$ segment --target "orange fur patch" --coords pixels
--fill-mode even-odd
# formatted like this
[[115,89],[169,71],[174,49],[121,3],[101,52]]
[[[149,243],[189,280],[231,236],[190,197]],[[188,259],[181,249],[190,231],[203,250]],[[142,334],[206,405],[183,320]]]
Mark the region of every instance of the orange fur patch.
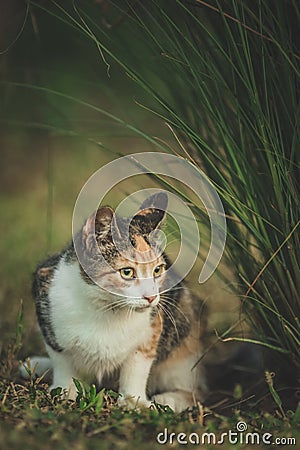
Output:
[[149,251],[151,248],[147,242],[146,242],[142,236],[138,235],[134,235],[133,237],[134,237],[136,244],[136,250],[139,252],[143,253]]
[[163,327],[163,322],[161,317],[158,313],[156,317],[153,321],[151,325],[152,331],[152,337],[150,341],[149,342],[138,349],[146,358],[153,359],[155,358],[157,351],[158,344],[161,334]]
[[153,208],[147,208],[145,209],[144,209],[138,212],[138,215],[141,216],[146,216],[154,212],[156,210]]

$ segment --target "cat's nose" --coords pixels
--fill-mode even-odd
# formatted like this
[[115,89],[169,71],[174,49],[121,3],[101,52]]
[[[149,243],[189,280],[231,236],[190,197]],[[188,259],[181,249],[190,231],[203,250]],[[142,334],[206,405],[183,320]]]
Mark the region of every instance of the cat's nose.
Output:
[[144,294],[143,298],[148,301],[149,305],[150,304],[155,300],[157,296],[156,295],[152,296],[145,296]]

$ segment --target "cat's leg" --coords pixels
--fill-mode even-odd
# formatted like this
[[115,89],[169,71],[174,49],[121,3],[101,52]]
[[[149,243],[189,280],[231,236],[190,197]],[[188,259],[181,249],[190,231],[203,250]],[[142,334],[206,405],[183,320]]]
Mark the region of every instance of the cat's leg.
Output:
[[126,406],[130,408],[134,408],[137,406],[149,407],[151,403],[147,398],[146,391],[147,382],[152,364],[153,364],[153,358],[149,357],[139,350],[137,350],[127,358],[121,367],[120,373],[119,390],[121,397],[119,403],[122,406]]
[[196,354],[184,354],[182,350],[187,350],[179,347],[168,359],[154,366],[151,372],[149,382],[150,392],[159,392],[152,396],[152,400],[163,405],[167,405],[176,412],[180,412],[189,407],[196,405],[198,401],[202,401],[205,396],[206,390],[205,377],[202,368],[195,365],[200,356]]
[[54,351],[51,347],[47,346],[47,351],[51,360],[52,365],[53,369],[53,379],[51,387],[50,385],[50,390],[54,388],[61,387],[66,398],[73,400],[75,400],[77,395],[77,391],[73,381],[73,377],[75,377],[74,369],[70,360],[69,360],[68,356],[63,353]]
[[146,391],[151,368],[156,357],[158,344],[162,328],[162,323],[158,314],[155,319],[151,323],[151,328],[152,332],[149,339],[128,356],[121,367],[119,383],[119,391],[121,395],[120,404],[126,405],[132,408],[139,406],[149,407],[152,401],[148,400]]

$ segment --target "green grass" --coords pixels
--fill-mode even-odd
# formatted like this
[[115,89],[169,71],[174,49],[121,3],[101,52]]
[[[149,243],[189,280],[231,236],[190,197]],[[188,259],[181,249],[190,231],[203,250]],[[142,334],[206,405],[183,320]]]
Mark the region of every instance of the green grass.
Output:
[[[246,433],[256,433],[260,440],[263,434],[268,433],[272,443],[277,439],[289,439],[293,446],[300,438],[298,426],[300,419],[300,407],[294,412],[283,409],[279,394],[275,389],[271,374],[267,374],[267,379],[274,402],[269,402],[270,410],[257,408],[253,410],[247,405],[239,400],[241,395],[240,388],[236,387],[234,394],[237,398],[232,403],[229,416],[223,413],[221,405],[211,408],[200,404],[192,410],[175,415],[167,406],[155,405],[148,409],[128,411],[117,406],[118,393],[103,389],[97,393],[95,385],[89,386],[74,379],[78,392],[75,402],[60,397],[60,387],[50,392],[42,377],[35,379],[31,376],[28,382],[11,381],[11,377],[18,365],[17,356],[22,340],[22,313],[20,309],[15,337],[2,353],[1,357],[5,357],[7,364],[1,368],[0,387],[0,448],[25,449],[64,449],[72,447],[76,450],[86,448],[93,449],[99,448],[104,449],[161,448],[162,445],[157,442],[157,436],[167,428],[169,442],[163,447],[174,448],[174,444],[170,444],[170,434],[175,432],[175,442],[180,433],[184,433],[187,437],[197,434],[200,440],[207,433],[214,433],[218,441],[223,433],[236,432],[236,423],[243,422],[247,424],[247,432],[232,436],[238,436],[237,448],[245,448]],[[231,448],[227,438],[224,438],[225,448]],[[208,445],[207,437],[204,437],[205,448],[214,448]]]
[[[94,449],[98,448],[105,449],[118,448],[122,449],[141,448],[161,448],[156,439],[157,435],[167,429],[171,432],[178,434],[184,432],[185,434],[196,433],[201,436],[206,432],[215,432],[219,439],[221,432],[233,430],[237,422],[244,421],[249,425],[248,432],[256,432],[260,434],[263,426],[265,433],[270,432],[274,437],[299,438],[299,433],[291,426],[296,416],[292,415],[284,421],[280,418],[267,413],[261,414],[245,414],[238,409],[230,419],[212,412],[206,409],[187,414],[180,417],[171,412],[155,408],[140,412],[136,411],[126,412],[116,407],[110,393],[103,393],[103,408],[98,412],[92,407],[83,411],[74,403],[60,400],[54,395],[50,395],[42,388],[37,389],[33,386],[21,386],[12,384],[5,389],[5,398],[1,397],[1,441],[11,448],[38,449],[63,449],[71,447],[77,449],[85,448]],[[166,448],[175,448],[171,445],[165,445]],[[20,439],[22,435],[22,446],[20,446]],[[235,447],[242,448],[242,444]]]

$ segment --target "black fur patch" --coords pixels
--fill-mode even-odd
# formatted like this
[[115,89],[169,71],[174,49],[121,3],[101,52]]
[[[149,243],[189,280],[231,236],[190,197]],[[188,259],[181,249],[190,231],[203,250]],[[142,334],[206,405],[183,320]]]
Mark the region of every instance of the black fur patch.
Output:
[[176,347],[180,345],[183,339],[189,335],[191,327],[190,322],[191,318],[182,312],[181,307],[182,291],[179,289],[167,291],[168,299],[164,301],[163,294],[161,300],[163,315],[163,328],[158,345],[156,361],[158,362],[165,360]]
[[47,344],[54,350],[58,352],[63,351],[63,348],[58,344],[52,327],[51,316],[51,307],[48,294],[52,279],[53,279],[54,272],[61,258],[62,254],[58,254],[48,258],[38,266],[34,274],[33,284],[32,288],[33,296],[35,300],[37,317],[41,331]]

